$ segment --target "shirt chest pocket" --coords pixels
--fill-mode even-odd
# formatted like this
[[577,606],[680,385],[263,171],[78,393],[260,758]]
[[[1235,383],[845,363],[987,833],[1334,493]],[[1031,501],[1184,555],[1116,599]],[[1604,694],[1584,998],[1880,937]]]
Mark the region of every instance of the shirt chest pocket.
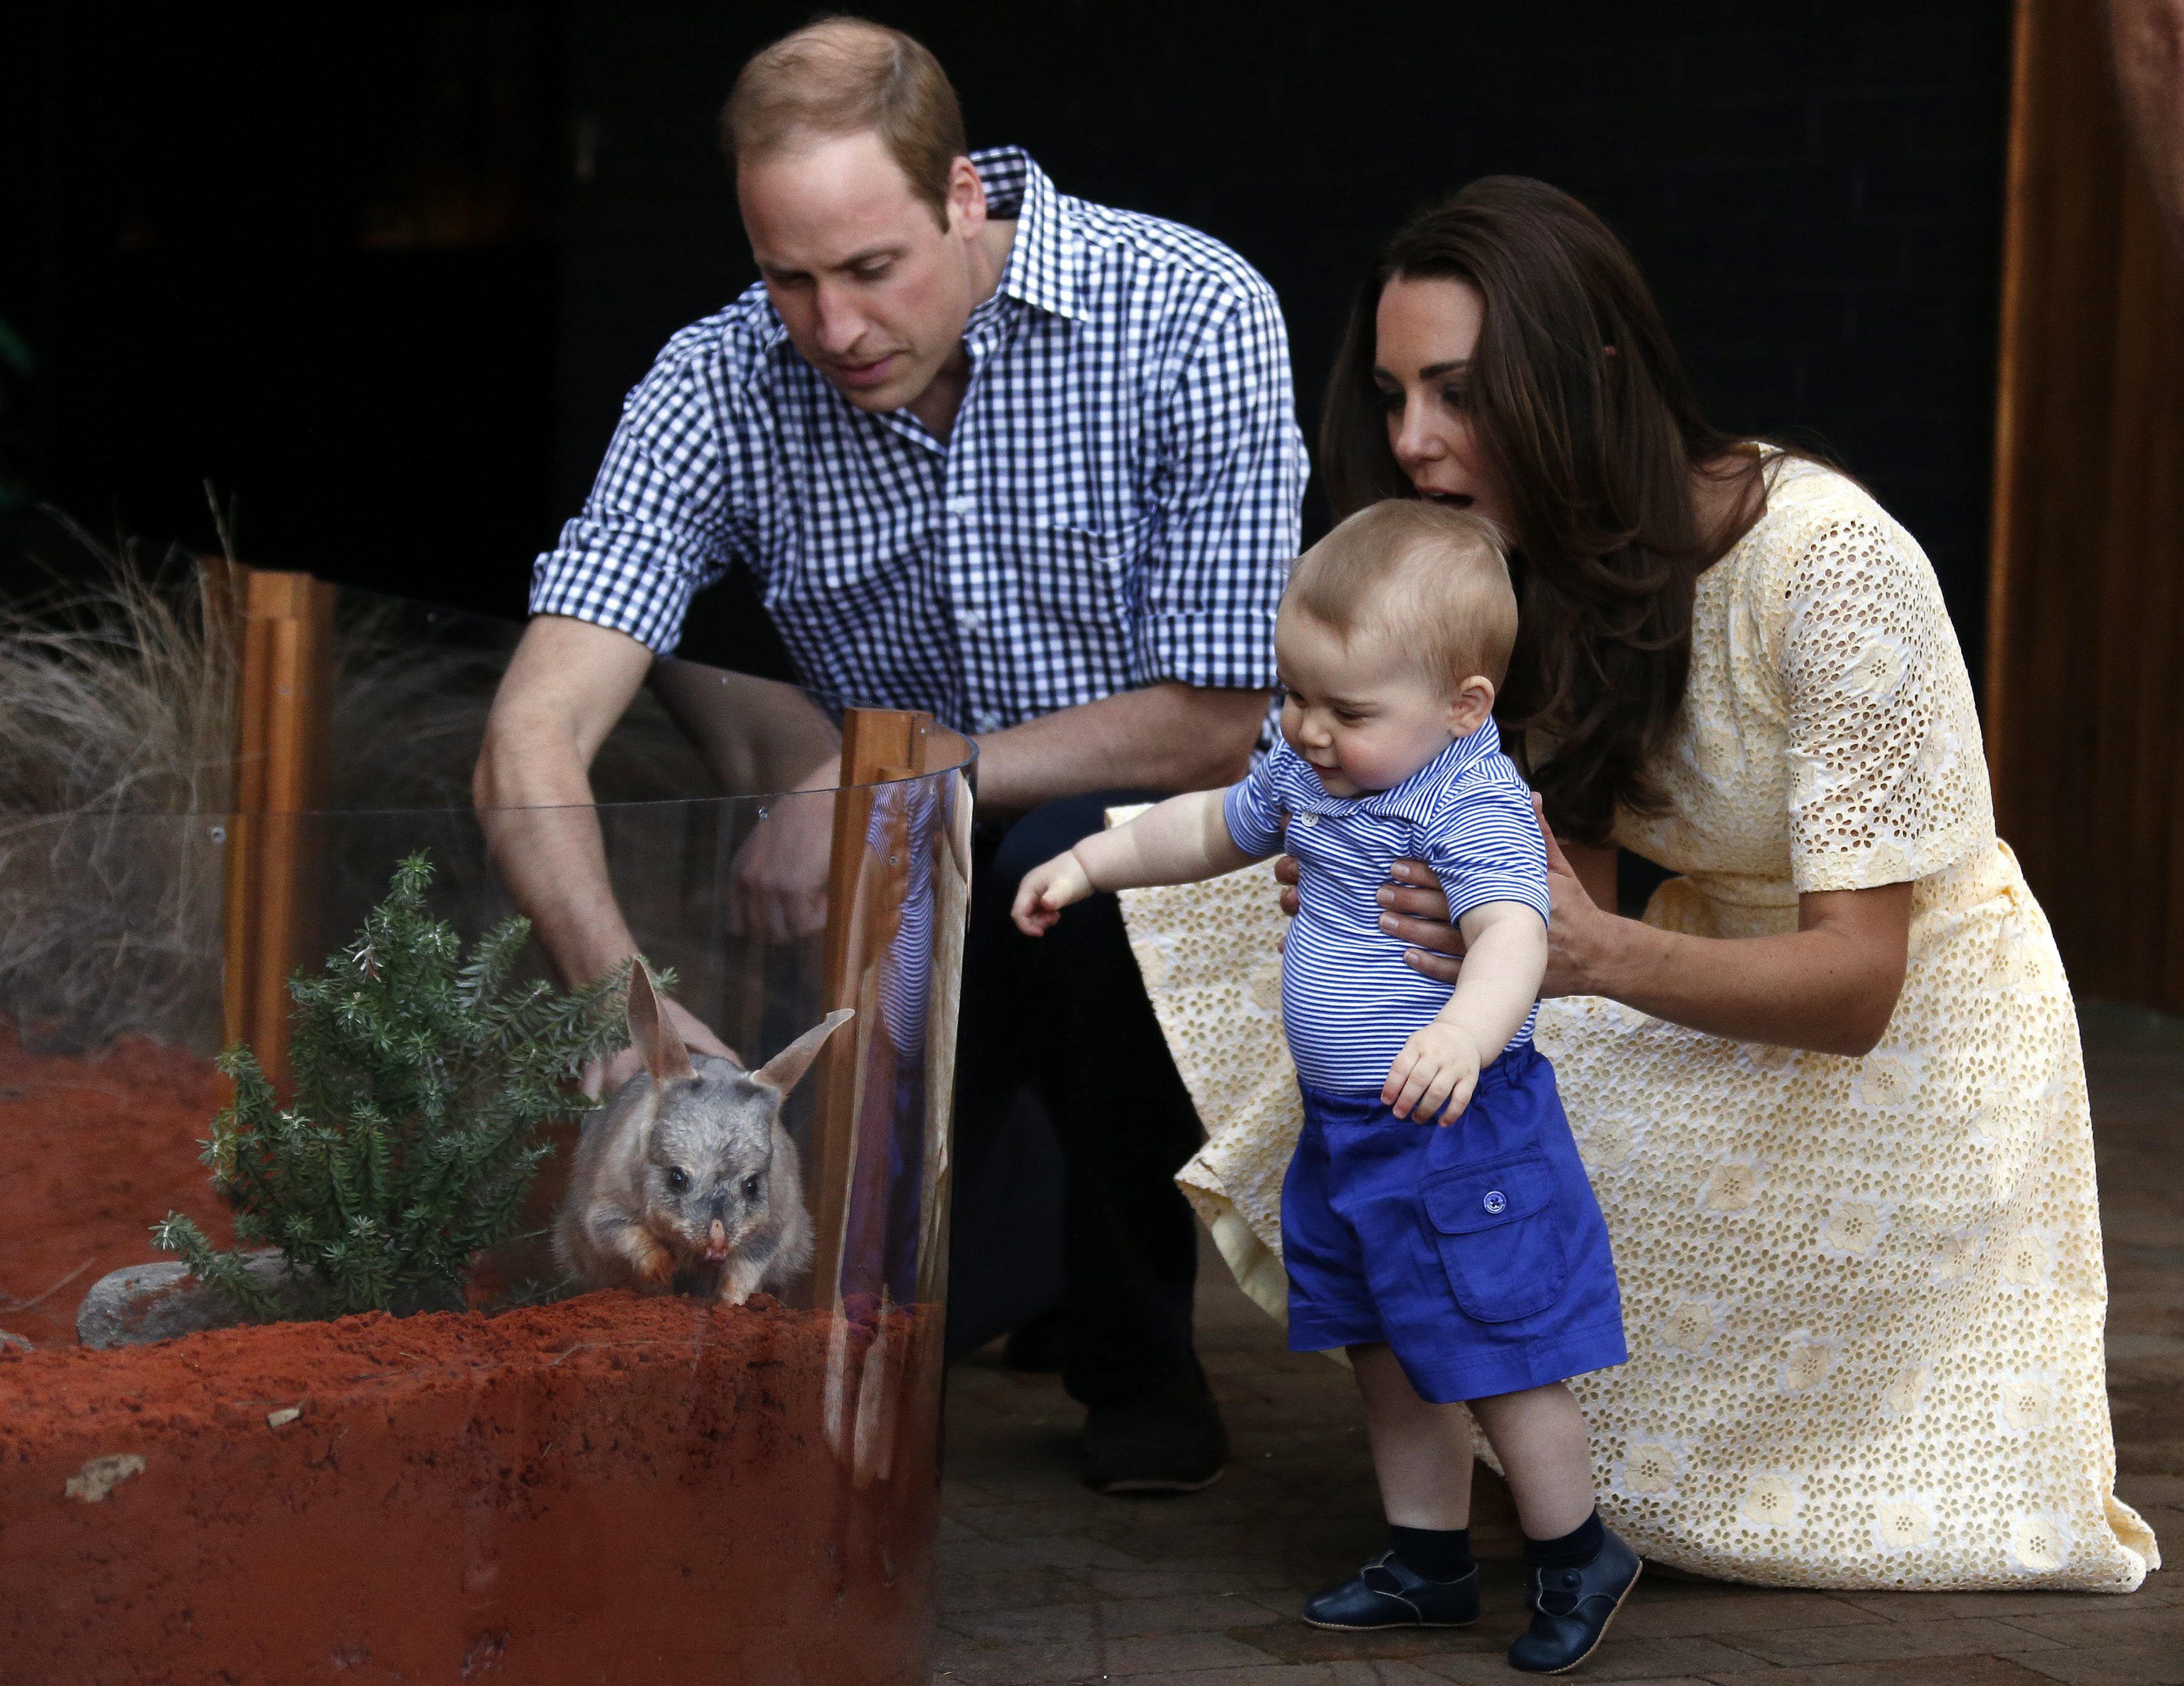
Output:
[[989,553],[1017,597],[1043,620],[1081,627],[1118,628],[1135,620],[1143,610],[1144,572],[1139,564],[1149,524],[1145,518],[1102,525],[1086,522],[1028,523],[992,530]]
[[1510,1322],[1543,1312],[1561,1299],[1568,1271],[1554,1175],[1542,1155],[1532,1152],[1475,1165],[1457,1166],[1429,1177],[1420,1186],[1420,1196],[1455,1297],[1464,1312],[1482,1322]]

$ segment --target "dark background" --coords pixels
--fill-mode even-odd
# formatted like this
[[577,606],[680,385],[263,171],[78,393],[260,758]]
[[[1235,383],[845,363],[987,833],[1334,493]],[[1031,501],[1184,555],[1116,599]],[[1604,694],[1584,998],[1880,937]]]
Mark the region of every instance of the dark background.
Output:
[[[0,48],[0,315],[36,362],[25,375],[0,335],[0,556],[70,554],[31,509],[48,499],[102,535],[211,548],[202,481],[238,500],[244,559],[512,616],[521,614],[529,561],[582,497],[627,390],[671,330],[727,301],[752,275],[715,136],[715,111],[744,55],[812,14],[806,5],[572,0],[549,5],[143,10],[94,3],[47,7]],[[1022,143],[1068,192],[1182,220],[1228,241],[1271,278],[1286,308],[1308,434],[1350,287],[1398,219],[1477,174],[1513,170],[1547,177],[1591,203],[1630,243],[1652,282],[1715,420],[1735,430],[1797,435],[1833,449],[1925,543],[1980,672],[2008,73],[2008,8],[1985,0],[1856,4],[1130,3],[871,4],[867,14],[911,30],[939,53],[961,92],[973,144]],[[686,654],[762,661],[733,589],[702,602]]]

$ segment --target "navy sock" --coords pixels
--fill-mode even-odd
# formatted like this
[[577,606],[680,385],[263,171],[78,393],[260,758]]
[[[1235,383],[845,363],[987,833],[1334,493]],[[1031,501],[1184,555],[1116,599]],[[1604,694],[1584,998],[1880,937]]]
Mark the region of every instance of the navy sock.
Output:
[[1535,1540],[1527,1536],[1524,1542],[1524,1558],[1530,1566],[1539,1568],[1579,1568],[1591,1562],[1604,1544],[1605,1526],[1596,1510],[1582,1524],[1567,1534],[1553,1539]]
[[1468,1528],[1445,1530],[1420,1529],[1390,1524],[1387,1533],[1394,1555],[1410,1572],[1430,1581],[1448,1582],[1461,1579],[1474,1567]]

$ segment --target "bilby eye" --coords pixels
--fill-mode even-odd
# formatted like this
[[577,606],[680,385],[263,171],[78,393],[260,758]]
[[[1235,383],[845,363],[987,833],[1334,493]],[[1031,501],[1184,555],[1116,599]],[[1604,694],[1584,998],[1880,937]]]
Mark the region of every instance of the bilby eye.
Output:
[[755,1200],[760,1193],[760,1179],[758,1175],[753,1174],[744,1178],[741,1186],[744,1197],[747,1199]]
[[690,1185],[690,1177],[682,1167],[671,1167],[666,1175],[666,1182],[671,1192],[678,1194],[687,1192]]

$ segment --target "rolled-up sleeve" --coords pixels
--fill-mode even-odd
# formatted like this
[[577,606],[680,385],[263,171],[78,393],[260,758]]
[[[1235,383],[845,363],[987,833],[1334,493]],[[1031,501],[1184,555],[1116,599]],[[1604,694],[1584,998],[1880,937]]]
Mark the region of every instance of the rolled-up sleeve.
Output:
[[693,594],[716,581],[748,548],[734,506],[738,488],[747,484],[748,444],[738,429],[733,391],[738,383],[711,324],[701,324],[671,340],[642,383],[630,393],[600,471],[580,515],[564,525],[557,548],[538,557],[532,571],[531,612],[571,616],[627,633],[661,655],[674,649]]
[[1197,337],[1169,405],[1162,443],[1167,461],[1156,531],[1145,557],[1136,685],[1169,680],[1208,687],[1268,689],[1276,683],[1273,639],[1274,615],[1298,543],[1307,460],[1295,415],[1286,330],[1271,289],[1262,281],[1251,288],[1223,292]]

